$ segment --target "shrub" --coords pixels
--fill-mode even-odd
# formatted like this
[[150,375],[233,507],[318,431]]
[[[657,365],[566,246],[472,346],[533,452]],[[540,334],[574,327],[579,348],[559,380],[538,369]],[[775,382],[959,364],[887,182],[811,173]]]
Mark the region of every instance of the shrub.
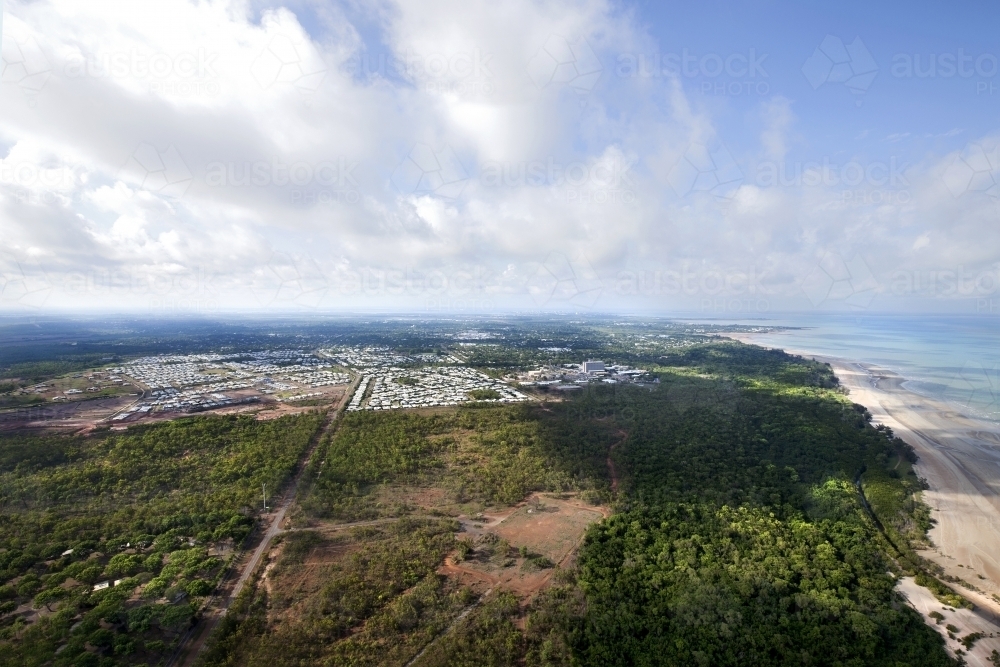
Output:
[[140,555],[119,554],[111,558],[105,569],[106,574],[110,576],[135,574],[143,567],[145,559]]
[[474,549],[471,540],[467,539],[459,540],[456,545],[457,551],[455,559],[460,562],[465,560]]
[[145,642],[144,647],[145,651],[156,654],[157,653],[162,653],[166,647],[164,642],[160,640],[155,640],[151,641]]
[[135,642],[131,640],[125,635],[117,635],[114,640],[113,645],[114,655],[128,655],[135,652]]
[[114,639],[114,634],[109,630],[103,628],[99,628],[90,634],[87,638],[87,642],[96,647],[101,648],[108,648],[112,646]]
[[204,596],[210,594],[214,588],[211,583],[203,579],[197,579],[187,584],[187,591],[190,596]]

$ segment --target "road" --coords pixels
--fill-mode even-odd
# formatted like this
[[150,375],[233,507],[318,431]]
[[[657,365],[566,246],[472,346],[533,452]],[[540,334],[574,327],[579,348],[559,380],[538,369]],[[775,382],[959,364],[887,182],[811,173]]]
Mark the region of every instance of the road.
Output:
[[[166,664],[170,667],[177,665],[185,667],[193,665],[206,647],[209,639],[229,609],[257,568],[265,554],[269,551],[272,539],[283,531],[282,527],[287,511],[295,502],[300,482],[316,449],[323,437],[343,412],[357,386],[359,378],[355,378],[336,409],[329,413],[326,421],[316,434],[305,454],[298,471],[272,514],[263,516],[262,520],[270,522],[249,560],[239,566],[239,575],[228,592],[217,597],[218,603],[206,605],[203,614],[204,620],[183,637],[175,654]],[[230,584],[222,583],[219,589],[224,590]]]

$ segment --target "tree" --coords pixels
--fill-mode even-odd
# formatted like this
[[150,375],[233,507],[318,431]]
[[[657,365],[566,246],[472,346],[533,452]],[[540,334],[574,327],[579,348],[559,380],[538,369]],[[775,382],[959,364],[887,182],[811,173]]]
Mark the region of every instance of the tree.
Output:
[[57,587],[43,590],[36,595],[34,599],[34,604],[36,608],[43,606],[49,611],[52,611],[50,604],[66,596],[66,590]]

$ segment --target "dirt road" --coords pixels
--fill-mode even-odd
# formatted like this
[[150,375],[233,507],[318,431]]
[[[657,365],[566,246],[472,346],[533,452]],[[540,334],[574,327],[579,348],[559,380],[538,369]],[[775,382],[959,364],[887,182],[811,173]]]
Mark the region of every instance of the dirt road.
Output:
[[359,380],[356,378],[336,409],[330,411],[324,424],[315,434],[293,479],[271,514],[260,517],[267,527],[249,558],[239,562],[236,568],[239,574],[234,581],[224,582],[220,587],[220,592],[207,604],[202,613],[203,619],[182,641],[173,658],[167,662],[168,667],[177,665],[187,667],[194,664],[207,645],[208,640],[259,565],[263,557],[268,551],[274,537],[283,531],[282,527],[288,510],[295,502],[300,482],[319,443],[342,413]]

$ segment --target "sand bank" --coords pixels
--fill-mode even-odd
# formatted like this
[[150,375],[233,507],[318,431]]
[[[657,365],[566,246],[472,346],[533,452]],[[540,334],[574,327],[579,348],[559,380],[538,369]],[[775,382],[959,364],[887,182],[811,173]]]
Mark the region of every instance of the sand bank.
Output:
[[[976,605],[976,615],[990,632],[1000,634],[1000,424],[966,414],[955,406],[920,395],[905,388],[905,378],[878,366],[812,354],[807,351],[785,348],[787,352],[830,363],[853,402],[864,405],[872,414],[874,423],[891,427],[896,435],[913,446],[919,457],[915,473],[926,479],[930,488],[922,494],[922,499],[931,507],[935,525],[929,533],[934,548],[920,552],[922,556],[941,565],[948,574],[968,582],[975,590],[955,584],[956,590]],[[1000,639],[984,639],[974,648],[973,655],[988,654],[994,648],[1000,650]],[[916,594],[911,591],[906,595],[919,611],[930,613],[914,602]],[[744,342],[755,343],[753,335],[733,335]]]
[[[971,667],[992,667],[993,663],[988,659],[993,649],[1000,649],[1000,638],[988,636],[996,633],[996,626],[978,614],[966,609],[953,609],[942,606],[929,590],[916,584],[912,577],[901,578],[897,588],[914,608],[924,616],[928,623],[940,633],[952,655],[956,655],[956,651],[960,650],[964,652],[967,663]],[[975,643],[971,651],[967,651],[965,646],[960,643],[960,639],[977,632],[986,636]],[[931,619],[928,614],[937,611],[944,619]],[[949,633],[948,625],[959,628],[957,633]]]

